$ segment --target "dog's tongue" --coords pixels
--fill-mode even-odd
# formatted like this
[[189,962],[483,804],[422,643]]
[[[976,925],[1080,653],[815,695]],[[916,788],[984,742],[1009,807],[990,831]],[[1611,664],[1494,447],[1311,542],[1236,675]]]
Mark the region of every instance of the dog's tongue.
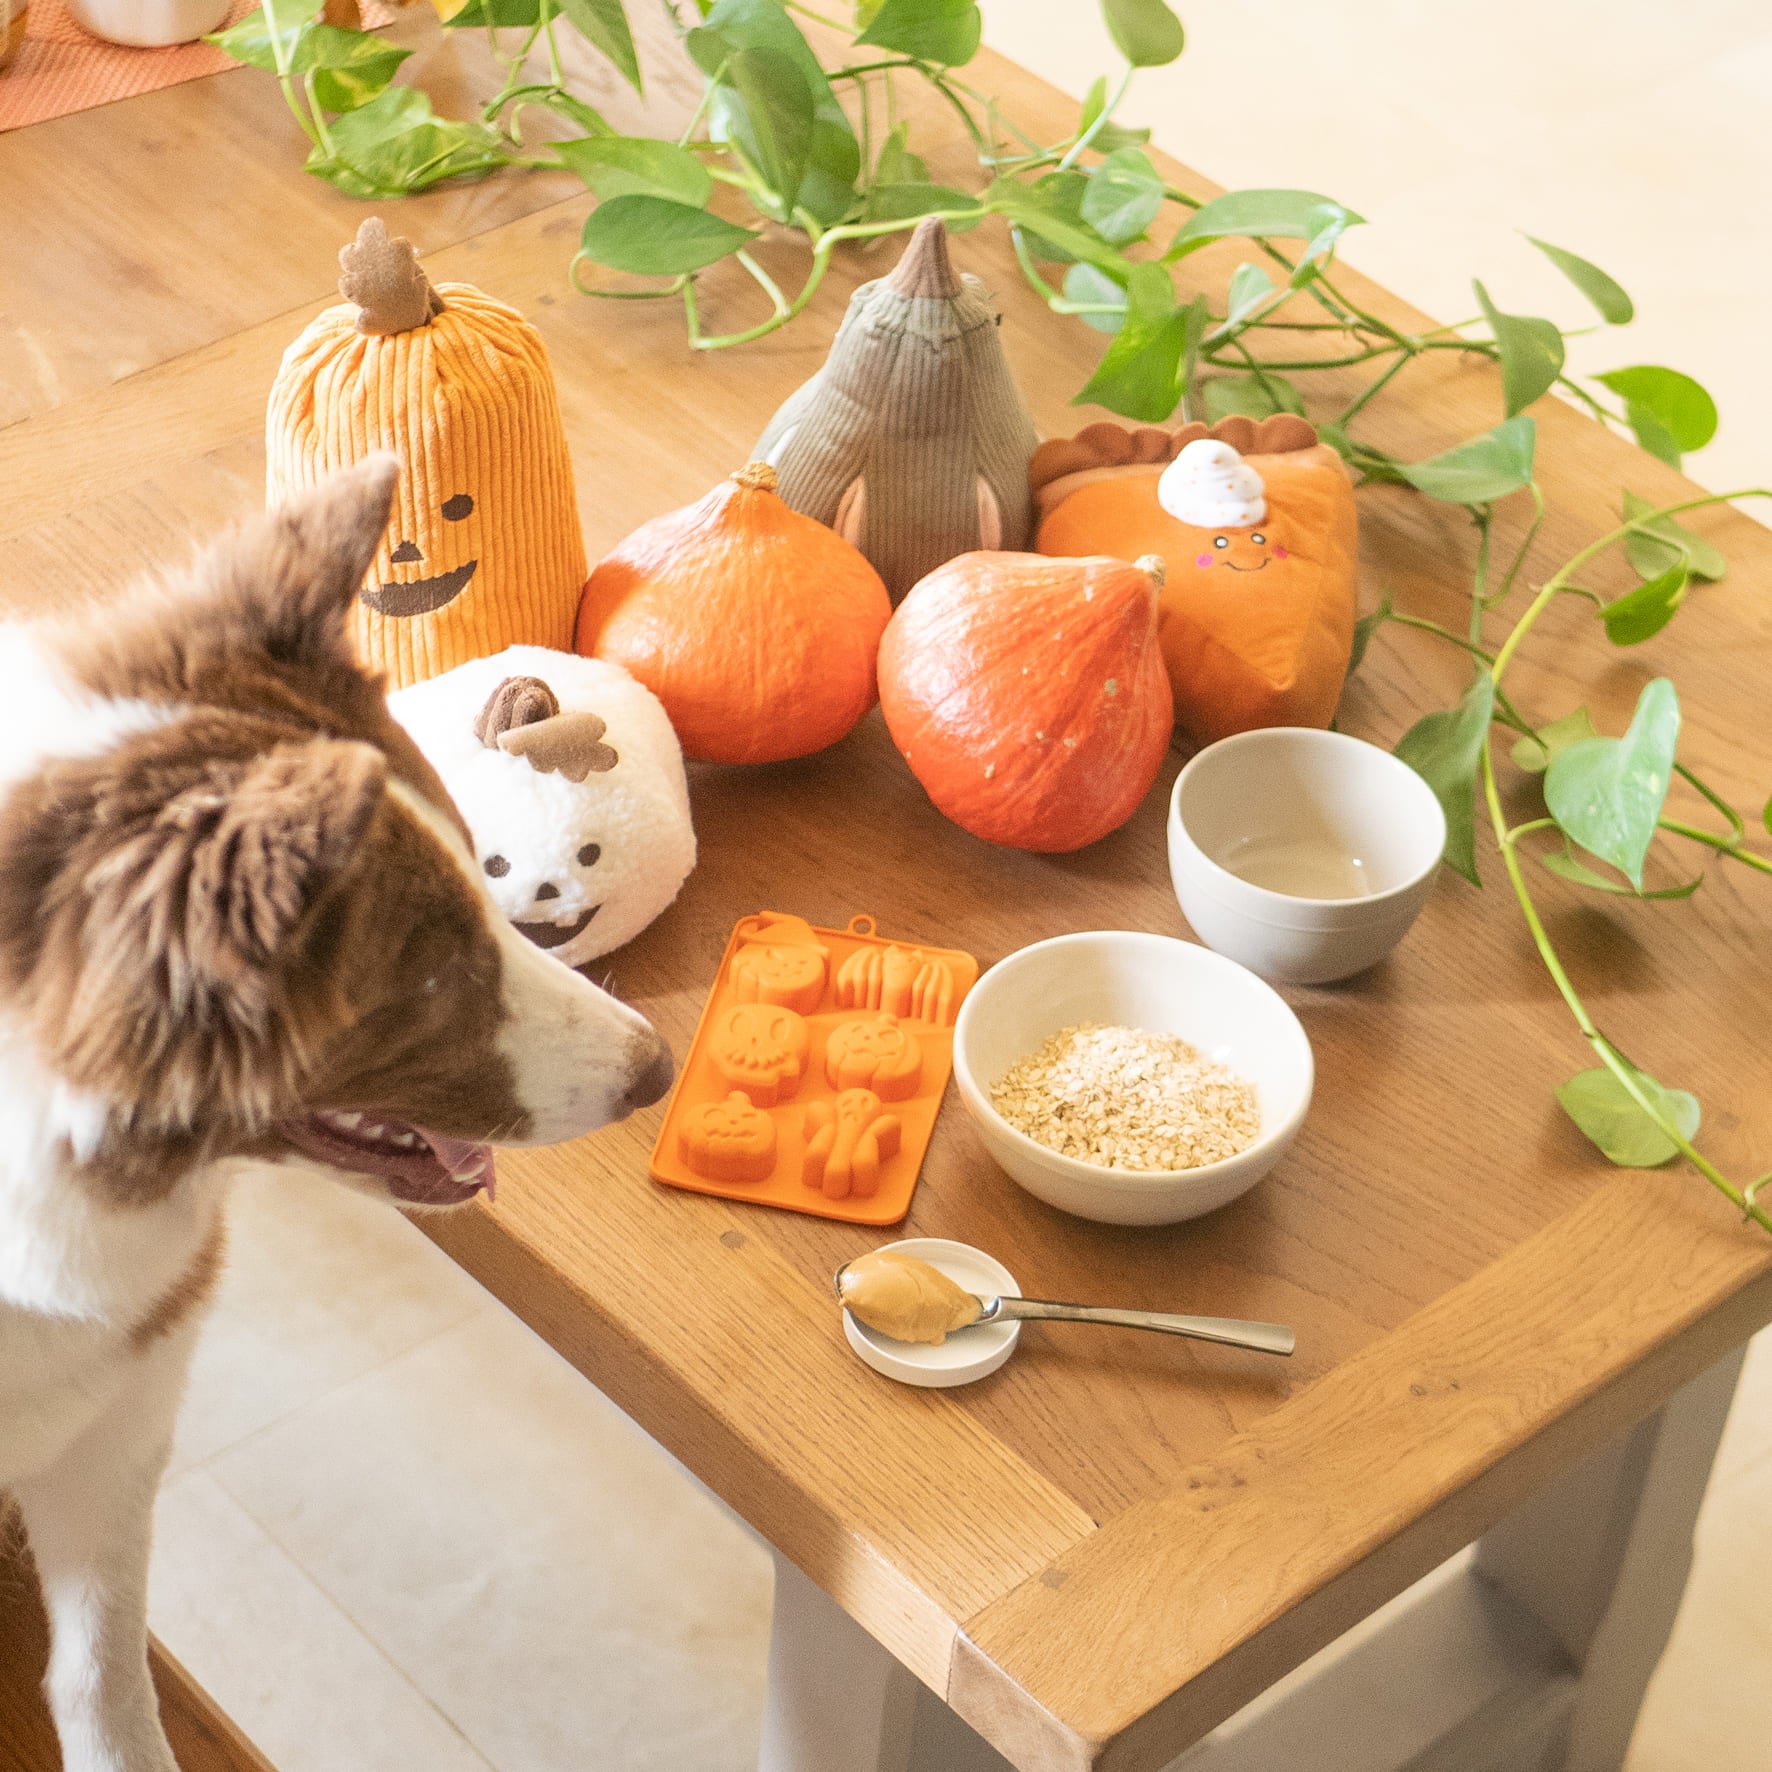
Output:
[[364,1112],[322,1112],[285,1123],[285,1132],[298,1149],[334,1167],[380,1179],[396,1199],[416,1205],[449,1206],[462,1204],[484,1189],[489,1198],[495,1190],[495,1157],[488,1146]]
[[387,1176],[391,1190],[400,1198],[419,1204],[455,1204],[466,1200],[483,1189],[488,1199],[494,1198],[496,1183],[495,1159],[492,1149],[484,1144],[453,1138],[417,1126],[418,1133],[430,1147],[435,1160],[435,1175],[429,1178],[408,1172]]

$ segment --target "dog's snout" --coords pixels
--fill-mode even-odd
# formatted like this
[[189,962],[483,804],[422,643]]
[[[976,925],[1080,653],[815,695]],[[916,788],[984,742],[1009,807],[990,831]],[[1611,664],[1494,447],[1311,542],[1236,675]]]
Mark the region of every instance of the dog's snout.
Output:
[[625,1092],[625,1102],[630,1110],[646,1107],[660,1100],[670,1088],[674,1077],[674,1064],[669,1047],[655,1031],[649,1029],[645,1035],[637,1036],[634,1059],[635,1067],[633,1079]]

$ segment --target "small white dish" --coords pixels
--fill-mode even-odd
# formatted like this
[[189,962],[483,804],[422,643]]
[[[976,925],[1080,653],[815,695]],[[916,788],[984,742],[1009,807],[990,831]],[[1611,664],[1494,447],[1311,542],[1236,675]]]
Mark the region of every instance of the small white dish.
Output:
[[1271,980],[1315,985],[1349,977],[1381,961],[1407,934],[1430,892],[1447,838],[1444,813],[1431,788],[1415,770],[1385,750],[1346,735],[1312,728],[1267,728],[1235,735],[1201,750],[1178,775],[1172,792],[1168,836],[1171,875],[1181,909],[1202,942]]
[[[846,1337],[852,1349],[873,1369],[900,1382],[924,1388],[949,1388],[973,1382],[994,1372],[1006,1362],[1019,1342],[1020,1322],[994,1323],[953,1332],[940,1347],[899,1341],[864,1326],[845,1308],[842,1313]],[[964,1289],[981,1297],[1022,1295],[1010,1272],[987,1253],[963,1242],[933,1238],[912,1238],[881,1246],[928,1262]]]
[[[1315,1070],[1309,1041],[1297,1017],[1273,989],[1238,963],[1191,942],[1144,932],[1098,931],[1055,937],[1010,954],[982,976],[966,997],[955,1027],[953,1060],[955,1083],[990,1155],[1025,1189],[1059,1209],[1100,1222],[1149,1225],[1181,1221],[1221,1207],[1248,1190],[1274,1166],[1302,1123],[1311,1098]],[[1082,1023],[1132,1027],[1179,1036],[1256,1087],[1262,1131],[1252,1145],[1231,1158],[1186,1170],[1134,1171],[1093,1164],[1052,1151],[1010,1126],[989,1102],[991,1085],[1057,1030]]]

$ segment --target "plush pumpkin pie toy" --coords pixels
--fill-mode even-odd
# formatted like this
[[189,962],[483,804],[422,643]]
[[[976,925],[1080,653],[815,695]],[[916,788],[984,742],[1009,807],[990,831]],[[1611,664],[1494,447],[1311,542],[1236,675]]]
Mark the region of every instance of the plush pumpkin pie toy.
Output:
[[586,564],[571,468],[552,375],[540,334],[519,312],[464,283],[431,287],[409,242],[389,237],[381,220],[370,217],[340,255],[342,303],[319,315],[286,351],[271,394],[267,423],[267,496],[272,505],[377,450],[394,450],[403,462],[392,522],[352,612],[352,634],[361,658],[398,688],[519,642],[569,650]]
[[1352,487],[1339,457],[1303,418],[1280,414],[1260,424],[1236,416],[1211,429],[1196,423],[1175,432],[1102,423],[1040,447],[1029,470],[1039,512],[1038,551],[1052,555],[1161,556],[1167,569],[1160,604],[1159,640],[1174,692],[1177,726],[1200,744],[1263,725],[1328,726],[1349,666],[1356,606],[1357,522]]

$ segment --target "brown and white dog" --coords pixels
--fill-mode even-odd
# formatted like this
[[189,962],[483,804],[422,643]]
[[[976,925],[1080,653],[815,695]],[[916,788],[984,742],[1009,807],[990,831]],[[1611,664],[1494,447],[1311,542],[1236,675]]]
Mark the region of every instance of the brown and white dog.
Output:
[[491,1143],[553,1143],[601,1126],[662,1095],[672,1076],[668,1049],[646,1020],[520,938],[492,903],[459,815],[346,647],[344,619],[385,526],[397,464],[379,457],[222,543],[180,578],[137,590],[121,604],[42,626],[0,625],[0,1181],[0,1492],[17,1502],[41,1577],[54,1635],[47,1688],[69,1772],[175,1772],[146,1668],[145,1592],[152,1507],[203,1302],[220,1259],[228,1184],[249,1166],[318,1166],[351,1185],[415,1206],[454,1206],[493,1184]]

